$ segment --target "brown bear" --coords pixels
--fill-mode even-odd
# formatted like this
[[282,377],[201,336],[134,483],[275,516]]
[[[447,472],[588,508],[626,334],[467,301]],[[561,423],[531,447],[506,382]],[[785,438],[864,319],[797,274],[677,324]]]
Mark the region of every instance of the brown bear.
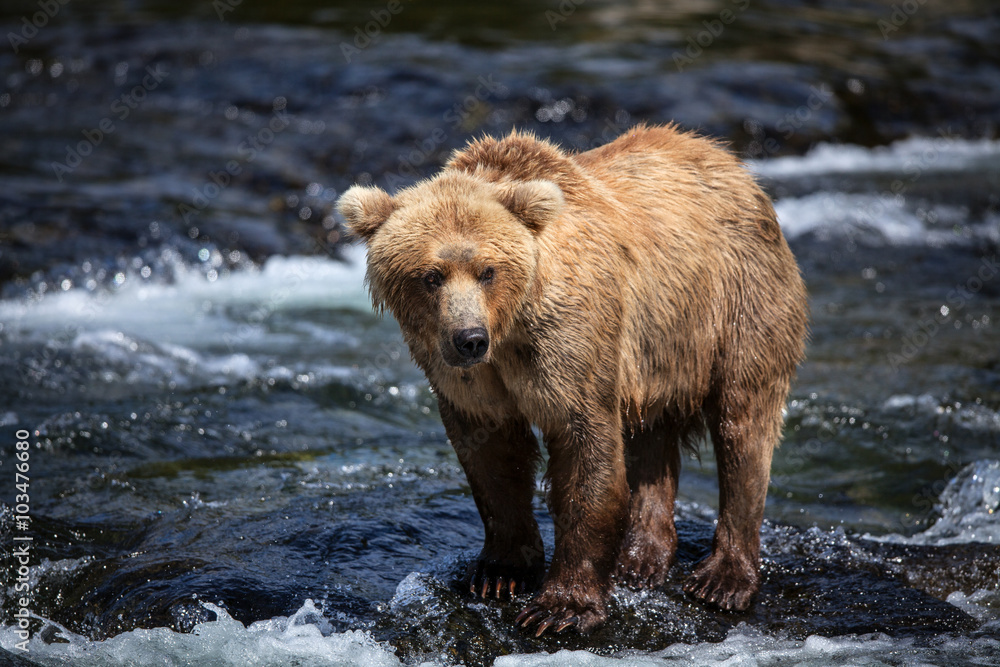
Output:
[[[423,369],[437,398],[446,432],[464,469],[485,528],[485,545],[469,573],[472,593],[499,597],[541,583],[541,588],[515,622],[557,632],[573,626],[585,634],[605,622],[612,581],[642,588],[663,584],[678,544],[673,515],[682,448],[710,433],[718,465],[719,516],[711,553],[695,568],[683,590],[723,609],[746,609],[760,585],[759,538],[773,449],[779,441],[789,384],[803,355],[807,316],[806,295],[798,267],[782,235],[771,203],[739,160],[711,140],[669,127],[637,127],[605,146],[574,155],[526,133],[478,140],[455,153],[441,173],[391,196],[377,187],[352,186],[337,203],[352,232],[368,245],[367,280],[375,306],[396,316],[415,362]],[[538,426],[548,451],[549,508],[555,524],[555,548],[547,574],[532,503],[539,450],[531,425]]]

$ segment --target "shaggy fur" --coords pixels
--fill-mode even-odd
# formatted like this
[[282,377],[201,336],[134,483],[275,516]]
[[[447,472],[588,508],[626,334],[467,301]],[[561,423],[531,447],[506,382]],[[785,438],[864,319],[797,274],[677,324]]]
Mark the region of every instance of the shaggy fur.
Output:
[[[806,336],[806,295],[799,271],[777,223],[771,203],[737,159],[712,141],[669,127],[637,127],[610,144],[575,156],[523,132],[476,141],[454,155],[440,175],[391,196],[376,188],[352,187],[338,203],[353,232],[368,244],[368,280],[374,303],[397,317],[415,362],[424,370],[438,399],[446,431],[466,472],[486,530],[485,548],[470,569],[470,587],[476,594],[496,596],[541,583],[541,589],[517,620],[525,626],[538,623],[537,632],[574,626],[586,633],[605,622],[612,579],[637,587],[662,585],[678,546],[673,514],[682,447],[708,431],[718,459],[720,512],[712,551],[684,585],[689,594],[725,609],[746,609],[759,586],[759,538],[772,454],[781,434],[783,406]],[[549,505],[556,527],[555,551],[547,574],[531,503],[539,451],[530,425],[541,430],[549,453]]]

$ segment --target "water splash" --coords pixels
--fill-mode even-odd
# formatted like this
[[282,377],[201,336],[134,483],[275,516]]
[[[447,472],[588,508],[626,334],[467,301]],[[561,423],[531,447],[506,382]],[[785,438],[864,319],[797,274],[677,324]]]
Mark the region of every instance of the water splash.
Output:
[[[43,630],[35,634],[29,643],[27,657],[41,665],[85,664],[96,667],[122,667],[138,665],[197,665],[205,667],[264,667],[294,664],[304,667],[340,665],[368,667],[397,666],[401,664],[390,649],[371,638],[364,630],[349,630],[343,633],[333,633],[331,624],[312,600],[308,600],[290,617],[277,617],[246,626],[231,617],[222,607],[209,603],[201,603],[204,609],[217,615],[215,620],[197,624],[191,633],[178,633],[166,628],[140,629],[127,632],[104,641],[93,642],[49,621]],[[16,639],[12,627],[0,629],[0,647],[13,652]]]
[[962,544],[972,542],[1000,544],[1000,460],[979,460],[965,466],[945,487],[935,508],[940,518],[926,530],[909,537],[896,534],[881,536],[863,535],[866,539],[905,544],[932,545]]

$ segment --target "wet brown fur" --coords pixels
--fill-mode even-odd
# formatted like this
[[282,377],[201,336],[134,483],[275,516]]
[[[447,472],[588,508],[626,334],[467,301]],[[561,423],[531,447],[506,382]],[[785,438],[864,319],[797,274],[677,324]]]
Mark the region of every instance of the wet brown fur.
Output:
[[[780,437],[783,406],[806,336],[806,297],[799,271],[779,228],[772,205],[738,160],[711,140],[670,127],[637,127],[605,146],[575,156],[525,133],[478,140],[455,154],[440,175],[391,196],[375,188],[352,188],[338,204],[354,232],[369,245],[368,278],[374,302],[398,318],[412,354],[437,394],[445,427],[468,477],[486,529],[485,548],[471,570],[471,588],[483,594],[536,583],[544,570],[538,530],[531,512],[538,447],[529,425],[539,426],[549,452],[549,503],[556,527],[555,552],[539,593],[518,620],[543,630],[574,625],[586,633],[604,622],[612,578],[637,587],[662,585],[677,548],[673,514],[682,447],[709,431],[719,464],[720,512],[712,553],[695,569],[684,590],[721,608],[745,609],[759,586],[759,536],[772,452]],[[453,331],[480,324],[490,333],[489,351],[481,364],[454,366]],[[439,271],[443,286],[429,289],[423,281],[429,271]],[[494,268],[496,277],[486,283],[485,268]]]

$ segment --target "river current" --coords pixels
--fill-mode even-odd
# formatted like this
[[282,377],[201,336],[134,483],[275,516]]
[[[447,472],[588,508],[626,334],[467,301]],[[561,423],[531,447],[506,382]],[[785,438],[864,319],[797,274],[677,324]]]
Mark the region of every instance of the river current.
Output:
[[[755,2],[460,4],[183,2],[5,3],[0,18],[0,248],[0,665],[331,665],[335,664],[706,665],[1000,664],[1000,63],[995,47],[1000,21],[990,2],[913,3]],[[731,142],[770,193],[810,290],[811,341],[788,405],[785,441],[775,457],[763,536],[764,587],[755,605],[743,614],[715,612],[684,597],[679,583],[709,548],[718,497],[711,447],[683,463],[678,510],[681,551],[669,583],[654,592],[616,591],[610,624],[591,636],[531,637],[511,627],[520,605],[470,599],[456,583],[481,543],[482,525],[423,376],[411,363],[394,321],[374,315],[364,287],[364,251],[344,243],[332,202],[354,181],[396,189],[434,172],[452,150],[474,136],[525,127],[577,151],[606,142],[634,123],[671,121]],[[539,485],[536,510],[550,554],[554,534]]]

